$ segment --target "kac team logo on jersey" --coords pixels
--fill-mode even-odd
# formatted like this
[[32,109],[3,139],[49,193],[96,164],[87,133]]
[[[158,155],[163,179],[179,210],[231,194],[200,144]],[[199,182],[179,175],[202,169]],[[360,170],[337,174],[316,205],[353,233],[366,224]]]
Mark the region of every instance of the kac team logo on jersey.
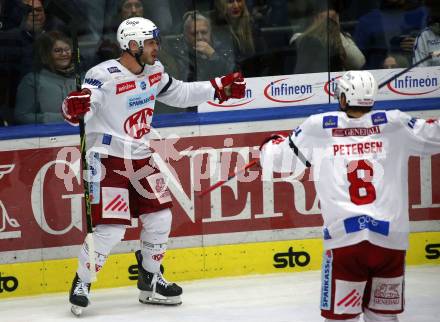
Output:
[[145,81],[141,81],[139,84],[141,89],[144,90],[145,90],[147,85],[146,85]]
[[421,76],[417,75],[407,75],[404,77],[395,79],[395,80],[387,84],[387,88],[394,93],[399,95],[410,96],[416,96],[425,95],[437,91],[440,87],[440,85],[437,77],[433,77],[428,75]]
[[153,109],[149,108],[145,108],[131,115],[124,123],[124,129],[126,133],[131,137],[135,139],[139,139],[150,132],[150,124],[152,119],[153,113]]
[[264,96],[270,100],[275,102],[282,103],[292,103],[301,102],[309,99],[316,94],[313,93],[313,88],[311,84],[293,84],[289,82],[289,78],[284,78],[279,80],[271,81],[264,89]]
[[162,74],[163,73],[157,73],[150,75],[148,79],[149,79],[149,81],[150,87],[154,85],[154,84],[159,82],[161,80]]
[[135,81],[129,81],[131,82],[126,82],[117,84],[116,87],[116,95],[118,95],[122,93],[130,91],[136,88],[136,84]]

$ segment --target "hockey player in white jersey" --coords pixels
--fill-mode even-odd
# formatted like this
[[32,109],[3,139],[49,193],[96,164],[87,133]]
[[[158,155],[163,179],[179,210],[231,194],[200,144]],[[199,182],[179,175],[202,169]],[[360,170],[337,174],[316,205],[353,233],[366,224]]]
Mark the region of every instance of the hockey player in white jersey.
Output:
[[411,155],[422,155],[440,153],[440,122],[414,118],[398,110],[383,111],[372,111],[377,91],[377,84],[371,73],[364,71],[349,71],[337,80],[336,96],[339,100],[340,111],[314,115],[309,117],[287,137],[276,135],[267,139],[261,148],[261,163],[264,171],[285,172],[297,176],[310,166],[321,208],[324,224],[323,230],[324,246],[321,298],[321,315],[328,321],[359,321],[362,311],[366,322],[398,321],[397,314],[404,310],[404,265],[409,233],[408,192],[408,160]]
[[[81,91],[70,93],[63,103],[62,110],[65,119],[75,125],[84,114],[87,149],[90,163],[95,172],[102,175],[101,180],[93,180],[90,185],[92,214],[94,229],[93,235],[97,272],[101,269],[112,248],[124,237],[126,225],[130,225],[132,217],[139,217],[142,226],[140,251],[135,252],[139,270],[138,286],[140,290],[139,301],[145,303],[172,305],[180,304],[182,291],[178,285],[166,281],[160,271],[160,266],[166,250],[171,226],[171,197],[162,175],[152,160],[152,152],[147,143],[156,100],[178,107],[187,107],[197,105],[208,100],[218,99],[220,103],[231,98],[244,98],[245,84],[240,73],[234,73],[208,81],[187,83],[174,79],[164,71],[164,67],[157,59],[159,47],[159,30],[152,21],[142,18],[131,18],[122,22],[117,31],[117,38],[123,52],[120,59],[106,61],[90,69],[85,76]],[[80,253],[77,273],[73,281],[69,299],[73,305],[74,313],[80,314],[82,307],[88,306],[91,278],[87,243],[84,243]]]

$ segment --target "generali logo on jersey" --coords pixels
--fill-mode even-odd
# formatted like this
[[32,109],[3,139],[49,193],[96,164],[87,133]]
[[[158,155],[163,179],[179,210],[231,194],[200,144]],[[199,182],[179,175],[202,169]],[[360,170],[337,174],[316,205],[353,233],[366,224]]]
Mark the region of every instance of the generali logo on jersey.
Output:
[[122,93],[130,91],[136,88],[136,84],[135,81],[129,81],[131,82],[127,82],[121,83],[116,85],[116,95],[118,95]]
[[159,82],[161,79],[161,77],[162,73],[156,73],[149,76],[149,81],[150,87],[154,85],[154,84]]

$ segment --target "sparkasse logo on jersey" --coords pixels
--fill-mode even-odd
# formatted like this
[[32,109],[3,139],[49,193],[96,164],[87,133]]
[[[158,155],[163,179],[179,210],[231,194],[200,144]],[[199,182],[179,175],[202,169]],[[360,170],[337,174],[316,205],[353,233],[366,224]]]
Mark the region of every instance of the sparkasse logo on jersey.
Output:
[[162,73],[158,72],[160,73],[156,73],[149,76],[149,81],[150,87],[153,86],[153,85],[161,80],[161,77]]
[[155,95],[152,93],[145,93],[137,95],[131,96],[128,99],[127,106],[128,110],[131,110],[139,108],[149,104],[150,105],[154,106]]
[[118,95],[125,92],[130,91],[136,88],[136,84],[135,81],[129,81],[131,82],[127,82],[121,83],[116,85],[116,95]]

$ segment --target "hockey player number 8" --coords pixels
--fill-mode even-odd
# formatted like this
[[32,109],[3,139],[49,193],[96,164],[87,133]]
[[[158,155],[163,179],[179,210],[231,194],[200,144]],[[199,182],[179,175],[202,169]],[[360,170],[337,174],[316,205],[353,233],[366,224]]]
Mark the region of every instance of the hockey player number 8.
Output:
[[[376,191],[372,183],[373,173],[374,175],[372,163],[367,160],[355,160],[349,162],[347,166],[347,178],[350,184],[349,189],[350,199],[354,204],[359,205],[363,205],[371,203],[376,199]],[[363,172],[363,176],[359,175]]]

